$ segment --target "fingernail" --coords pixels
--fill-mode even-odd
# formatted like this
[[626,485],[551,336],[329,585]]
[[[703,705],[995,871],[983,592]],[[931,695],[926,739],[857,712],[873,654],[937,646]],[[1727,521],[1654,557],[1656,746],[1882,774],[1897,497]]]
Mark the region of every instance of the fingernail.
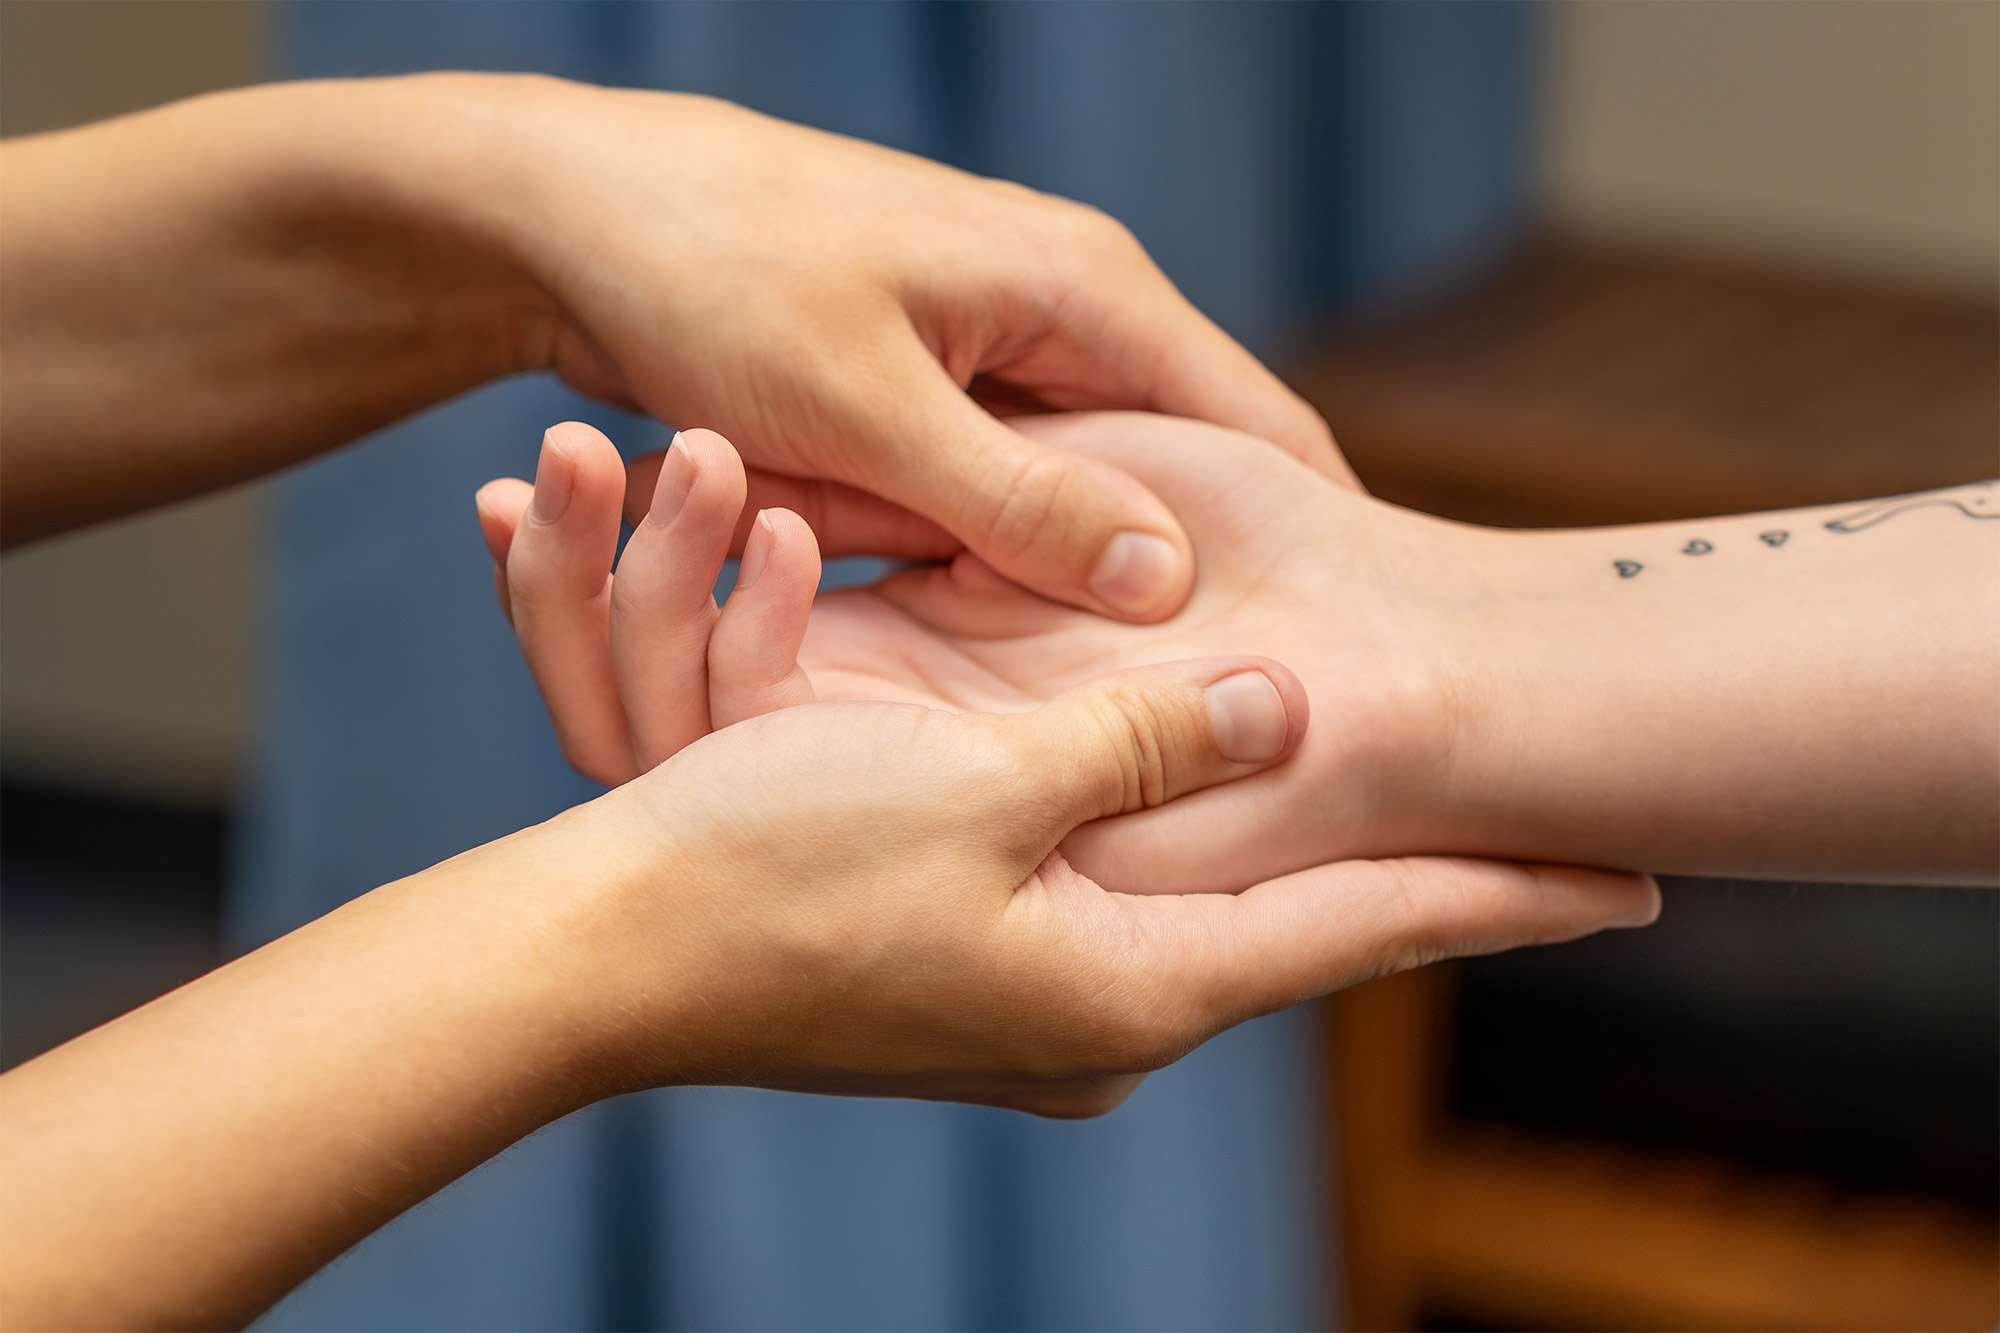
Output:
[[765,568],[771,545],[775,539],[775,529],[768,518],[768,511],[759,510],[746,542],[735,587],[740,590],[753,584]]
[[648,515],[651,520],[663,526],[672,523],[685,504],[697,474],[695,464],[677,435],[665,455]]
[[1116,534],[1106,546],[1090,576],[1089,589],[1109,606],[1132,614],[1142,613],[1159,605],[1173,590],[1181,559],[1179,551],[1168,541],[1147,533],[1129,531]]
[[1235,762],[1266,762],[1276,757],[1284,747],[1289,727],[1285,705],[1276,687],[1261,671],[1244,671],[1215,682],[1206,691],[1212,733],[1219,751],[1225,758]]
[[531,507],[534,517],[540,522],[555,522],[566,511],[573,490],[574,463],[545,435],[537,468]]
[[1653,881],[1645,905],[1637,911],[1620,916],[1609,923],[1610,929],[1629,929],[1649,926],[1658,920],[1662,906],[1662,898],[1656,881]]

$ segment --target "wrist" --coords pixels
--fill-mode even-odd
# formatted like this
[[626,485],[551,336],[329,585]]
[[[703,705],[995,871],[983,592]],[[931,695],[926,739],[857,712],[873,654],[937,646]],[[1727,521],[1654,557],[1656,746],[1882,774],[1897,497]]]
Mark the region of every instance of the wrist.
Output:
[[685,908],[700,856],[628,785],[435,869],[457,873],[461,861],[477,858],[460,879],[492,909],[512,913],[512,972],[527,979],[517,1001],[555,1077],[593,1098],[699,1080],[718,1018],[706,1001],[720,988],[707,913]]
[[1588,582],[1599,562],[1574,560],[1570,534],[1471,529],[1472,549],[1459,571],[1478,591],[1456,613],[1440,617],[1440,654],[1448,664],[1448,753],[1427,815],[1427,833],[1442,850],[1529,860],[1622,865],[1603,800],[1632,770],[1633,748],[1624,741],[1617,691],[1630,685],[1622,648],[1647,634]]
[[[1312,674],[1314,719],[1306,744],[1317,759],[1308,779],[1324,839],[1318,849],[1323,857],[1341,858],[1472,851],[1470,822],[1488,817],[1474,772],[1485,766],[1495,710],[1504,702],[1492,654],[1515,604],[1503,572],[1513,553],[1505,545],[1509,535],[1433,519],[1367,499],[1340,498],[1336,512],[1317,524],[1316,552],[1305,562],[1321,585],[1302,601],[1320,610],[1302,620],[1295,660]],[[1380,596],[1356,597],[1356,585],[1378,589]]]
[[[713,99],[685,94],[609,89],[538,74],[431,73],[381,80],[373,84],[382,132],[398,149],[369,156],[382,161],[383,192],[403,210],[489,260],[502,283],[509,372],[557,369],[559,341],[564,333],[582,333],[593,347],[602,330],[580,328],[573,313],[595,295],[641,286],[642,305],[655,308],[682,286],[654,269],[640,274],[614,246],[620,194],[632,187],[643,164],[628,146],[636,138],[646,142],[648,162],[672,164],[685,190],[693,174],[691,139],[705,135],[706,115],[737,110]],[[685,222],[651,228],[645,242],[648,266],[673,262],[695,229]],[[421,146],[412,150],[406,123],[413,117],[427,126]],[[652,113],[635,125],[628,109],[642,101]]]

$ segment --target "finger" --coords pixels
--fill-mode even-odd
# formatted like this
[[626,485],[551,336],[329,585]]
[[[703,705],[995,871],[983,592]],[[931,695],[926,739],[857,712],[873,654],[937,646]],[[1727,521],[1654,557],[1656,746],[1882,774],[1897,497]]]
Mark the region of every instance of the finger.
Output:
[[1146,486],[1114,467],[1033,441],[987,414],[948,377],[913,335],[906,346],[885,353],[871,377],[858,372],[842,389],[848,399],[827,405],[837,430],[881,443],[845,478],[935,522],[1007,577],[1051,598],[1123,620],[1154,621],[1170,615],[1185,602],[1194,581],[1192,546],[1176,518]]
[[493,574],[496,592],[503,615],[511,626],[513,619],[506,577],[506,565],[514,536],[532,499],[531,483],[512,478],[501,478],[488,483],[475,493],[475,507],[483,538],[494,564]]
[[612,665],[610,642],[611,564],[616,546],[624,484],[622,463],[610,441],[592,427],[570,421],[551,428],[544,437],[532,499],[515,531],[507,560],[507,590],[518,641],[550,713],[563,753],[573,766],[601,782],[618,783],[634,775],[633,758]]
[[1449,958],[1572,940],[1604,929],[1651,924],[1661,908],[1658,886],[1649,876],[1554,865],[1517,864],[1451,856],[1334,863],[1267,881],[1236,895],[1117,898],[1152,928],[1145,935],[1164,947],[1148,965],[1179,977],[1179,985],[1201,998],[1217,1029],[1367,980]]
[[650,769],[711,730],[708,664],[709,644],[718,619],[712,592],[744,501],[745,479],[741,461],[728,440],[713,431],[691,430],[679,433],[656,475],[652,501],[625,547],[612,593],[611,646],[619,696],[630,729],[635,762],[642,772]]
[[750,717],[813,700],[810,680],[797,662],[820,577],[821,563],[813,532],[799,515],[786,510],[765,509],[757,515],[745,547],[738,580],[722,611],[708,651],[709,703],[713,725],[719,728]]
[[[812,530],[823,554],[830,556],[866,554],[921,561],[945,559],[963,548],[963,543],[936,524],[899,505],[839,482],[797,477],[751,468],[747,470],[748,497],[731,538],[730,551],[741,553],[758,510],[787,509],[801,516]],[[627,519],[636,525],[648,510],[664,453],[643,456],[628,465]]]
[[1113,675],[1068,691],[1036,711],[993,720],[1017,749],[1048,805],[1058,835],[1090,820],[1158,806],[1186,793],[1261,771],[1292,753],[1303,736],[1309,716],[1305,689],[1288,669],[1266,658],[1239,657],[1203,659]]

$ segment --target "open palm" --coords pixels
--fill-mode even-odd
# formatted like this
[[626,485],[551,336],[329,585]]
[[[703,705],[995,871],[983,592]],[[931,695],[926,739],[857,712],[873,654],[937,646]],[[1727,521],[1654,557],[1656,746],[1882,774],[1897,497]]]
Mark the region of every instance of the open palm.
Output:
[[[813,599],[820,571],[810,524],[795,513],[767,509],[743,526],[744,475],[727,443],[707,431],[683,434],[672,463],[635,463],[630,484],[639,521],[613,578],[609,571],[626,479],[611,445],[583,426],[551,434],[572,474],[564,507],[542,518],[525,482],[496,483],[481,494],[481,511],[520,639],[572,762],[608,783],[625,780],[715,727],[814,698],[908,701],[956,711],[1009,712],[1034,707],[1080,682],[1133,666],[1221,653],[1273,656],[1299,672],[1319,714],[1298,754],[1270,771],[1163,807],[1079,830],[1064,847],[1082,869],[1129,890],[1227,889],[1337,858],[1437,849],[1406,845],[1381,796],[1422,780],[1439,756],[1419,702],[1438,697],[1417,603],[1426,595],[1407,573],[1448,558],[1463,530],[1395,510],[1338,487],[1253,438],[1179,419],[1108,413],[1030,419],[1020,425],[1044,441],[1131,471],[1172,505],[1195,543],[1199,576],[1190,600],[1173,618],[1151,625],[1118,623],[1048,601],[1005,580],[968,552]],[[719,613],[706,591],[737,531],[744,557],[738,589]]]

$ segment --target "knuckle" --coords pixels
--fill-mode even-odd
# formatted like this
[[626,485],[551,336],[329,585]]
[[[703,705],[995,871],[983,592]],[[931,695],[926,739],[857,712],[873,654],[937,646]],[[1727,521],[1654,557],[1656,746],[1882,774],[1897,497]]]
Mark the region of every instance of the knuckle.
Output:
[[1102,277],[1107,265],[1123,266],[1145,258],[1145,251],[1130,228],[1098,206],[1061,196],[1044,194],[1039,196],[1045,225],[1038,229],[1043,257],[1051,277],[1062,283],[1078,284]]
[[1436,905],[1440,897],[1453,900],[1463,895],[1462,877],[1448,867],[1419,867],[1406,860],[1392,860],[1379,863],[1382,873],[1389,877],[1386,890],[1390,903],[1390,925],[1372,953],[1371,977],[1379,978],[1424,967],[1454,955],[1448,935],[1442,928]]
[[1124,222],[1100,207],[1083,201],[1063,200],[1067,219],[1074,232],[1088,245],[1101,251],[1124,252],[1140,249],[1135,235]]
[[1171,794],[1172,756],[1188,750],[1190,721],[1155,695],[1132,684],[1116,684],[1105,690],[1095,702],[1094,709],[1098,730],[1116,762],[1105,767],[1121,785],[1116,797],[1120,811],[1129,812],[1163,805]]
[[1056,536],[1074,471],[1052,454],[1029,451],[1018,456],[999,479],[1002,485],[981,526],[985,554],[1004,562],[1019,559],[1049,543]]

